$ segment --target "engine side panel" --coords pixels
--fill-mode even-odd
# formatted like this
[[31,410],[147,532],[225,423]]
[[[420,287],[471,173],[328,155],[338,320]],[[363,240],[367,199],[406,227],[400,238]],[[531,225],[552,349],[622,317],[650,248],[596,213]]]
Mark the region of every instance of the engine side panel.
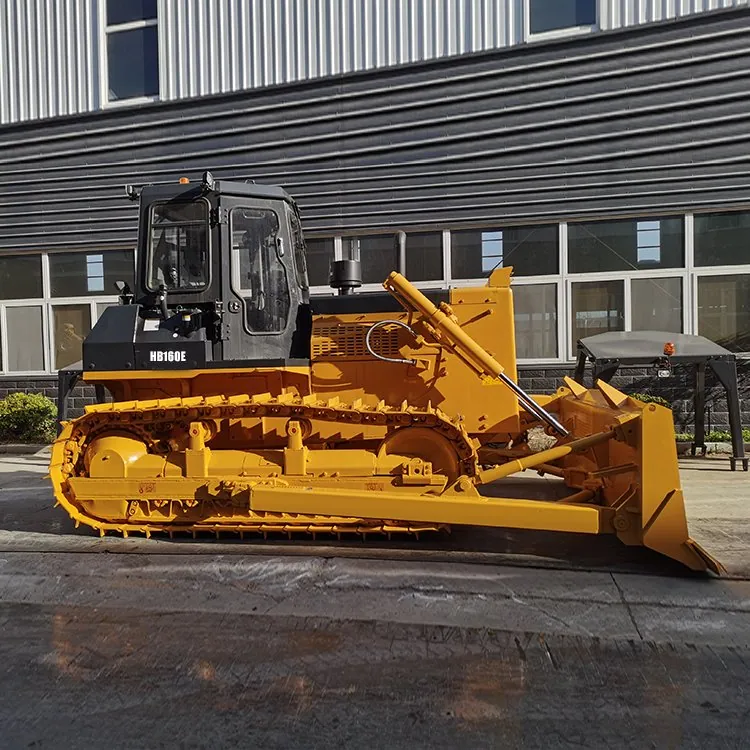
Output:
[[[369,327],[375,323],[390,320],[410,324],[410,317],[406,312],[350,313],[314,315],[311,348],[311,378],[313,392],[328,396],[339,395],[345,400],[360,399],[368,405],[382,400],[389,404],[398,404],[405,400],[420,409],[430,403],[451,415],[460,416],[467,431],[476,436],[500,435],[519,432],[519,410],[515,396],[499,382],[483,379],[447,347],[428,340],[416,340],[404,328],[383,326],[372,335],[373,350],[385,357],[416,360],[416,365],[380,361],[367,351],[365,340]],[[458,321],[468,334],[500,361],[511,378],[517,379],[510,270],[504,268],[502,273],[495,273],[487,286],[450,290],[450,305]]]

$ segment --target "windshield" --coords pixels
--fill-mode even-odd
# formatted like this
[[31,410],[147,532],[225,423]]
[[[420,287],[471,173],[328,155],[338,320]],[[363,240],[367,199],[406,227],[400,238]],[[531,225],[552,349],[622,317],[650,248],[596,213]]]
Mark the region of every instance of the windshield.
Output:
[[199,201],[158,203],[151,206],[151,221],[148,286],[156,291],[162,284],[169,290],[194,290],[206,288],[208,281],[208,261],[209,209],[206,201]]

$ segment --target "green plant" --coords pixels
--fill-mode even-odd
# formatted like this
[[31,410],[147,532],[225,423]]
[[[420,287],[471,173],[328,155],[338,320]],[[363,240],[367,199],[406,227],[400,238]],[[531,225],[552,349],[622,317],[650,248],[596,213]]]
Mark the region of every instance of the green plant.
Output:
[[[713,430],[706,434],[706,440],[710,442],[731,442],[731,434],[729,431],[721,430]],[[750,428],[743,428],[742,431],[743,442],[750,442]]]
[[7,441],[36,442],[48,442],[54,440],[56,433],[56,422],[57,410],[53,401],[44,395],[29,393],[17,392],[9,395],[0,401],[0,440]]
[[652,403],[663,406],[667,408],[671,408],[670,403],[665,399],[659,396],[654,396],[649,394],[643,393],[635,393],[629,395],[633,398],[644,403]]
[[[731,434],[727,431],[713,430],[705,434],[705,442],[731,442]],[[693,433],[677,433],[675,436],[677,441],[683,442],[684,441],[692,442],[695,437]],[[742,431],[743,442],[750,443],[750,428],[743,428]]]

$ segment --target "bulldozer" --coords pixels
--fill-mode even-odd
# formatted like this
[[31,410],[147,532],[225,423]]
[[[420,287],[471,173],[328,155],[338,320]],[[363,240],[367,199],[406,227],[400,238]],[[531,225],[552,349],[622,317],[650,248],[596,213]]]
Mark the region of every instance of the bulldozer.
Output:
[[[60,433],[52,448],[50,472],[56,499],[74,520],[104,534],[272,534],[395,535],[447,530],[458,525],[615,535],[625,544],[646,546],[695,570],[721,573],[722,566],[689,537],[679,477],[671,411],[658,405],[641,403],[601,380],[590,389],[567,377],[553,395],[530,395],[517,385],[511,268],[495,268],[484,286],[421,291],[395,270],[385,280],[383,293],[356,292],[362,276],[356,259],[332,262],[330,295],[310,299],[301,218],[295,202],[282,188],[216,179],[206,171],[199,180],[126,188],[129,196],[140,204],[135,288],[119,281],[120,304],[105,309],[83,344],[83,361],[59,373]],[[95,386],[100,400],[76,419],[67,419],[69,394],[78,381]],[[519,496],[517,478],[525,471],[544,477],[551,496]]]

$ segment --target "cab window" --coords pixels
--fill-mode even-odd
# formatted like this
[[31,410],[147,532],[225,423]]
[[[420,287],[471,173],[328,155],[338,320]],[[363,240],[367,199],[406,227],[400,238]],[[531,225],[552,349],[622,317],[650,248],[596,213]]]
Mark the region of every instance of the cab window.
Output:
[[298,285],[302,289],[308,289],[308,276],[306,260],[306,248],[303,236],[300,220],[296,210],[287,205],[287,210],[291,230],[292,246]]
[[191,201],[172,201],[152,204],[150,212],[149,257],[147,287],[155,291],[162,285],[170,291],[194,291],[207,288],[209,280],[209,207],[205,200]]
[[230,211],[230,223],[232,238],[233,261],[235,265],[235,290],[243,299],[248,330],[258,333],[279,333],[286,329],[290,311],[290,295],[286,269],[281,259],[282,244],[279,240],[279,219],[277,214],[270,209],[246,208],[237,207]]

